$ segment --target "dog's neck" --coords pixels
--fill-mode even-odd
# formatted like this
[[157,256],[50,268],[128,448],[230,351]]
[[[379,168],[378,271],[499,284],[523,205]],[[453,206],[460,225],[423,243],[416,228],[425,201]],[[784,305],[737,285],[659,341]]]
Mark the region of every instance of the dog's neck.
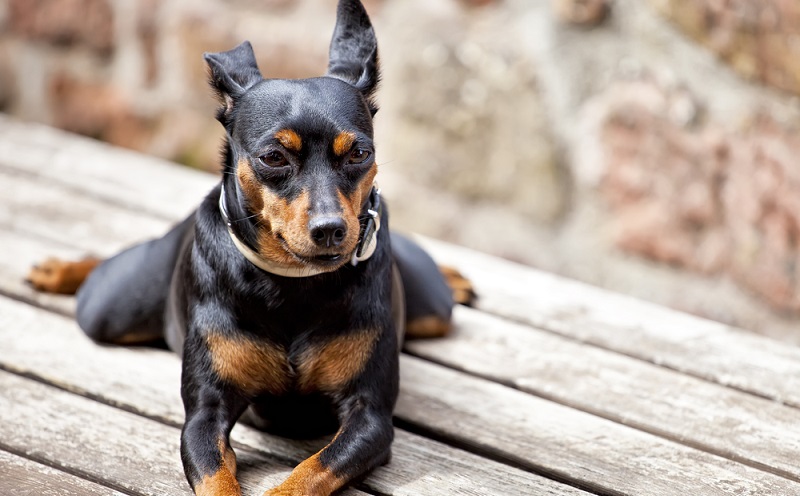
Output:
[[[219,198],[219,210],[232,240],[237,249],[246,259],[259,268],[269,273],[285,277],[296,278],[309,277],[337,270],[341,267],[328,268],[307,267],[299,267],[278,263],[262,256],[237,235],[234,229],[226,206],[224,181],[222,181]],[[360,233],[358,243],[351,257],[351,265],[355,266],[359,263],[368,260],[374,253],[377,247],[377,234],[381,226],[381,215],[382,209],[380,191],[381,190],[374,184],[360,216]]]

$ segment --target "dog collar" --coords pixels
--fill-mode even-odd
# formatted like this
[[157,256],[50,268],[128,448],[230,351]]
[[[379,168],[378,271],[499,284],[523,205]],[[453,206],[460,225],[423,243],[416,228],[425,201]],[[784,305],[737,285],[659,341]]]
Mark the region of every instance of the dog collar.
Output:
[[[249,261],[256,266],[265,271],[279,276],[296,278],[313,276],[337,270],[338,268],[297,267],[278,263],[264,258],[253,249],[235,233],[225,205],[225,193],[224,184],[221,184],[219,200],[219,209],[231,238],[238,251]],[[367,260],[373,255],[377,247],[377,233],[380,229],[381,222],[382,206],[380,191],[377,185],[373,185],[368,198],[365,210],[359,217],[360,228],[359,233],[359,241],[351,257],[351,265],[355,266],[359,263]]]

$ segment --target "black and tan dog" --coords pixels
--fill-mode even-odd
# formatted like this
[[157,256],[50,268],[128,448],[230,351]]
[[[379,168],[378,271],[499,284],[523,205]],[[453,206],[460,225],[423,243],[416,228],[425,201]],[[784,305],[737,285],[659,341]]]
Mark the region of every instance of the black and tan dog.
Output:
[[[374,184],[377,168],[373,143],[374,92],[378,81],[377,43],[368,16],[358,0],[340,0],[326,77],[301,80],[263,79],[248,42],[224,53],[206,54],[212,85],[223,103],[217,117],[227,131],[221,184],[211,191],[196,211],[162,238],[137,245],[100,264],[50,261],[34,269],[29,281],[40,290],[69,291],[80,285],[77,314],[80,326],[95,341],[126,344],[162,339],[183,358],[182,393],[186,415],[180,448],[186,475],[196,495],[240,495],[229,432],[241,416],[263,429],[287,435],[304,437],[336,432],[327,447],[297,466],[286,481],[266,495],[328,495],[388,460],[393,436],[392,413],[398,392],[398,349],[404,327],[410,335],[440,336],[449,328],[453,297],[445,279],[428,255],[407,239],[389,233],[387,211]],[[470,290],[456,274],[449,274],[460,286],[461,298],[470,299]]]

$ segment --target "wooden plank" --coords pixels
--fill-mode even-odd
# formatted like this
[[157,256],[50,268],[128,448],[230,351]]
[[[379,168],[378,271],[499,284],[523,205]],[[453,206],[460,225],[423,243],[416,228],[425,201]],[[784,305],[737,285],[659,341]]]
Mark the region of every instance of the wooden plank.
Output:
[[104,486],[73,476],[62,471],[0,450],[0,489],[3,494],[18,496],[121,496],[125,494]]
[[[796,479],[800,478],[800,468],[792,461],[800,457],[800,433],[795,427],[800,421],[800,414],[797,410],[743,393],[721,387],[627,357],[610,353],[469,309],[459,308],[456,312],[458,327],[452,337],[444,340],[422,340],[409,342],[406,347],[417,355],[463,370],[480,375],[597,415],[758,467],[767,467],[779,474]],[[73,312],[74,299],[38,293],[21,284],[19,266],[24,267],[43,256],[51,248],[43,248],[42,243],[0,230],[0,243],[11,256],[0,258],[0,291],[63,312]],[[38,342],[24,352],[27,356],[36,357],[44,364],[61,345],[54,341],[47,341],[53,345],[48,349]],[[165,412],[172,406],[169,418],[180,418],[181,409],[177,401],[177,378],[173,384],[173,395],[160,408]],[[160,397],[145,387],[140,389],[142,396],[132,402]],[[91,355],[94,345],[82,339],[81,356]],[[111,390],[128,388],[126,384],[111,383],[104,386]],[[150,385],[159,381],[158,373],[143,382]],[[59,248],[52,254],[69,256],[69,250]],[[109,366],[117,361],[112,357]]]
[[215,176],[160,159],[120,148],[116,148],[101,142],[34,123],[24,123],[0,114],[0,167],[23,172],[27,175],[42,178],[48,178],[116,205],[128,206],[136,211],[146,211],[154,215],[171,220],[181,219],[196,207],[199,202],[218,180]]
[[[535,470],[547,473],[602,493],[644,496],[654,494],[800,494],[800,484],[652,436],[485,380],[470,377],[409,357],[402,357],[401,396],[396,414],[403,422]],[[0,298],[0,341],[9,344],[0,351],[0,362],[5,368],[68,387],[149,416],[174,421],[180,418],[180,405],[177,395],[179,369],[177,358],[165,352],[93,346],[79,336],[74,324],[64,317],[40,311],[22,303]],[[529,487],[542,487],[554,492],[557,487],[537,486],[538,478],[477,457],[467,479],[451,470],[453,460],[470,461],[464,454],[431,458],[433,442],[399,431],[393,464],[376,471],[365,483],[367,488],[386,494],[459,494],[448,490],[425,489],[426,474],[434,473],[466,488],[469,481],[481,480],[486,486],[481,494],[529,494]],[[251,447],[263,447],[274,457],[299,460],[298,445],[238,426],[234,431],[236,441]],[[527,484],[507,482],[530,476]]]
[[[104,402],[177,426],[183,422],[183,410],[179,395],[180,367],[179,359],[172,353],[152,349],[97,346],[84,337],[73,321],[6,298],[0,298],[0,342],[8,343],[0,351],[0,366],[16,373],[35,377],[77,393],[100,399]],[[393,463],[376,471],[363,483],[366,489],[388,495],[472,495],[477,480],[482,486],[480,494],[510,495],[543,494],[564,496],[586,494],[578,490],[444,445],[398,429],[393,449]],[[298,462],[313,454],[324,442],[297,442],[265,434],[240,425],[234,429],[233,439],[241,446],[260,451],[276,459]],[[130,437],[151,435],[142,431]]]
[[93,240],[89,249],[102,256],[110,255],[128,245],[163,234],[172,222],[158,219],[83,195],[62,187],[53,187],[31,176],[0,170],[0,184],[6,185],[0,205],[0,225],[8,226],[12,231],[28,233],[46,239],[62,242],[78,240]]
[[[800,406],[800,350],[714,322],[688,315],[466,249],[428,239],[419,239],[442,263],[458,267],[473,280],[480,294],[478,308],[667,367],[795,406]],[[214,176],[178,167],[165,161],[110,147],[101,143],[36,124],[23,124],[0,115],[0,169],[48,179],[113,203],[152,213],[163,219],[178,220],[189,211],[217,180]],[[95,226],[106,229],[125,224],[113,215],[112,208]],[[46,196],[54,187],[39,181],[23,195]],[[49,238],[64,238],[66,230],[49,221]],[[161,228],[153,227],[125,239],[129,242],[161,232]],[[71,202],[57,206],[74,219],[84,219],[85,213],[71,211]],[[111,253],[114,247],[126,244],[117,241],[101,254]]]
[[800,484],[729,460],[724,459],[559,405],[489,381],[466,377],[462,374],[412,357],[404,357],[401,366],[401,396],[397,411],[399,417],[454,440],[523,464],[532,464],[549,474],[579,483],[584,487],[604,493],[642,496],[671,495],[771,495],[800,494]]
[[522,322],[559,334],[711,381],[800,408],[800,348],[764,338],[730,326],[671,310],[663,307],[499,259],[471,250],[421,237],[416,238],[439,261],[459,268],[478,287],[479,297],[476,307],[481,310]]
[[[182,471],[179,453],[180,430],[16,375],[0,371],[0,390],[5,391],[0,398],[0,437],[3,447],[45,463],[58,466],[94,480],[98,480],[136,495],[190,495],[191,491]],[[266,488],[278,485],[288,474],[291,469],[268,459],[253,450],[237,447],[237,458],[240,468],[240,479],[245,495],[261,495]],[[365,494],[351,489],[345,493],[353,496]]]
[[800,413],[797,409],[617,354],[514,323],[461,306],[456,311],[457,328],[449,338],[438,340],[419,340],[406,343],[406,348],[417,356],[484,377],[634,427],[794,479],[800,481],[800,467],[795,463],[800,457]]

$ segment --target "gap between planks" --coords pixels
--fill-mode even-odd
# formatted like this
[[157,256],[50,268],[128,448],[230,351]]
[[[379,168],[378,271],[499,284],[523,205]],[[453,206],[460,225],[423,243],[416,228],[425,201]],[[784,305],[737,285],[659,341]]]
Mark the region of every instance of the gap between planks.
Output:
[[[665,436],[669,439],[677,440],[681,442],[686,443],[686,438],[684,437],[680,437],[669,434]],[[663,436],[664,432],[657,429],[648,428],[644,430],[648,430],[649,432],[653,432]],[[572,406],[575,403],[570,403],[568,400],[566,401],[562,399],[558,399],[560,403]],[[748,462],[748,459],[739,457],[732,458],[736,460]],[[611,418],[616,421],[620,422],[619,418],[618,418],[611,416],[611,417],[606,414],[604,418]],[[584,406],[582,409],[585,411],[589,411],[592,413],[596,413],[596,410],[589,410]],[[713,450],[709,450],[713,453],[719,454],[721,450],[715,449]],[[752,462],[756,464],[753,466],[763,467],[763,465],[759,465],[758,462]],[[704,445],[696,445],[698,446],[702,446],[707,449]],[[106,216],[110,215],[108,214],[110,213],[106,212]],[[688,444],[692,445],[690,441]],[[47,196],[51,197],[53,196],[49,195]],[[111,216],[113,220],[113,215],[111,215]],[[498,380],[495,377],[494,380]],[[549,397],[547,396],[542,396],[545,397]],[[52,226],[48,227],[52,228]],[[536,394],[535,391],[534,394]],[[638,424],[637,427],[639,427]],[[47,227],[49,226],[44,226]],[[770,465],[765,465],[768,466]]]
[[[400,418],[427,425],[481,449],[502,446],[506,456],[516,456],[548,473],[553,472],[583,487],[593,487],[598,492],[641,496],[653,494],[734,494],[722,489],[722,483],[742,494],[794,494],[800,486],[722,459],[653,438],[646,434],[561,407],[486,381],[472,379],[405,356],[402,367],[404,388],[398,408]],[[45,380],[87,385],[115,402],[130,403],[160,410],[159,415],[180,415],[180,403],[176,393],[179,373],[177,357],[165,352],[139,351],[95,346],[81,337],[74,324],[56,315],[47,316],[29,306],[0,302],[4,308],[1,314],[17,324],[0,326],[13,335],[33,335],[25,329],[41,329],[41,343],[19,343],[26,346],[5,350],[4,363],[18,363],[15,369],[22,371],[36,370]],[[83,364],[83,370],[77,369],[69,360]],[[655,480],[650,480],[650,472],[662,474]],[[483,406],[492,404],[494,409],[485,412]],[[165,370],[162,360],[174,365]],[[134,353],[138,361],[129,361]],[[699,487],[715,489],[704,492]],[[56,349],[70,352],[58,354]],[[408,461],[396,458],[403,465]]]
[[55,466],[56,464],[43,463],[12,450],[0,451],[0,479],[2,479],[2,489],[10,491],[15,496],[139,496],[139,493],[119,490],[89,478],[85,478],[68,470]]

